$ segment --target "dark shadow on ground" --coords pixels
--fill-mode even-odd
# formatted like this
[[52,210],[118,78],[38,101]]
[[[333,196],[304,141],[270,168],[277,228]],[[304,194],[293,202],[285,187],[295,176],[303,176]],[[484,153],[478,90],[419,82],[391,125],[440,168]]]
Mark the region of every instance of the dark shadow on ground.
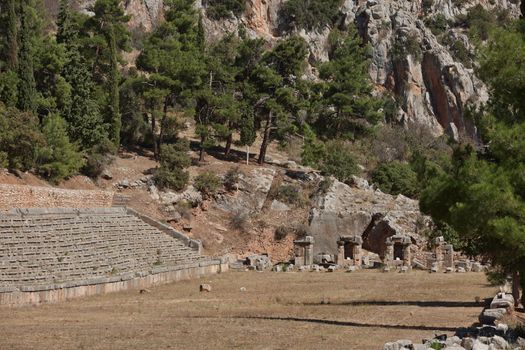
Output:
[[327,302],[325,301],[309,303],[303,303],[303,305],[311,306],[316,305],[320,305],[357,306],[408,306],[431,307],[469,307],[482,308],[485,303],[483,302],[479,302],[474,301],[470,302],[460,301],[371,301],[362,300],[358,301],[345,301]]
[[425,325],[399,325],[381,324],[365,323],[346,321],[331,320],[294,317],[264,316],[233,316],[229,317],[197,316],[192,316],[189,318],[216,319],[235,319],[258,320],[284,321],[295,322],[299,322],[319,324],[350,327],[365,328],[381,328],[390,329],[413,330],[431,331],[454,332],[456,331],[458,327],[429,326]]
[[[224,147],[220,146],[213,146],[206,150],[205,158],[210,156],[218,160],[232,162],[246,162],[246,155],[245,151],[241,151],[232,148],[229,155],[224,155]],[[195,152],[200,152],[200,143],[196,141],[191,141],[190,146],[191,150]],[[250,161],[254,160],[256,153],[250,152]]]

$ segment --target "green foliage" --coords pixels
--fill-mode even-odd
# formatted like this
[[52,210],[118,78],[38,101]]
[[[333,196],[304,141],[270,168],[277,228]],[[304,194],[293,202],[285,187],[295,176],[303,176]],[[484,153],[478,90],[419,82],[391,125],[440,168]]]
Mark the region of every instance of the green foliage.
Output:
[[419,185],[416,172],[414,172],[409,164],[397,161],[394,161],[382,164],[373,171],[372,176],[372,182],[380,188],[383,192],[395,195],[402,194],[408,197],[415,198],[418,196],[419,190]]
[[412,57],[414,61],[419,62],[422,60],[423,55],[422,50],[420,44],[420,40],[415,32],[410,32],[405,35],[401,35],[397,36],[394,42],[392,50],[392,55],[394,60],[404,60],[408,55]]
[[189,148],[189,141],[185,139],[180,139],[174,144],[163,144],[161,147],[162,150],[160,160],[160,167],[157,171],[154,178],[157,185],[161,188],[168,188],[179,191],[185,188],[189,179],[189,174],[184,169],[191,165],[191,160],[188,154]]
[[223,184],[227,190],[231,191],[237,189],[237,186],[241,178],[242,173],[241,172],[239,168],[240,167],[234,167],[230,169],[229,169],[227,173],[225,175],[223,179]]
[[204,173],[197,176],[194,181],[194,187],[199,191],[205,196],[207,197],[215,195],[220,187],[221,183],[221,179],[217,175],[210,171]]
[[300,188],[296,186],[292,185],[282,185],[277,189],[276,198],[285,203],[293,205],[302,206],[304,199]]
[[340,181],[346,183],[350,183],[352,176],[358,173],[359,169],[356,160],[348,146],[348,145],[340,141],[336,141],[327,143],[326,153],[320,165],[321,170],[325,175],[333,176]]
[[58,114],[50,114],[45,120],[43,128],[43,134],[46,140],[46,145],[37,149],[37,154],[38,172],[46,178],[56,183],[63,179],[72,175],[76,174],[83,165],[83,159],[80,153],[78,153],[75,146],[69,142],[66,123]]
[[21,110],[29,112],[36,112],[37,104],[37,97],[36,84],[34,76],[34,57],[33,55],[34,51],[32,43],[32,33],[29,21],[31,20],[30,15],[30,10],[27,4],[22,5],[21,21],[20,44],[18,74],[19,78],[18,85],[18,102],[17,106]]
[[439,35],[443,33],[447,30],[449,26],[448,22],[446,18],[443,14],[437,14],[437,15],[431,18],[429,18],[425,19],[425,23],[427,27],[431,30],[434,35]]
[[[122,125],[120,113],[119,86],[121,77],[120,78],[119,61],[121,60],[120,51],[129,49],[129,39],[130,35],[126,25],[130,18],[125,13],[121,0],[97,0],[94,5],[93,10],[95,14],[90,20],[90,25],[94,33],[94,37],[100,42],[103,38],[105,60],[100,67],[100,72],[106,83],[106,86],[109,91],[107,97],[106,122],[109,126],[109,138],[117,148],[120,144],[120,134]],[[97,47],[97,51],[100,51],[100,47]]]
[[309,30],[322,29],[327,26],[333,26],[340,15],[340,8],[342,5],[343,1],[339,0],[289,0],[282,5],[279,12],[279,15],[281,22],[286,24],[287,29],[293,29],[293,26],[299,29],[305,29]]
[[382,108],[384,103],[381,99],[373,96],[373,86],[368,72],[369,62],[366,55],[366,47],[362,47],[362,41],[355,29],[351,29],[347,35],[334,32],[332,39],[333,45],[329,61],[320,66],[320,77],[324,80],[320,85],[322,96],[320,106],[319,117],[315,124],[316,129],[326,137],[353,139],[366,134],[383,118]]
[[26,112],[22,112],[14,108],[4,108],[0,103],[0,152],[4,153],[3,157],[7,156],[8,167],[12,169],[30,170],[36,166],[37,148],[41,147],[45,145],[45,140],[38,127],[38,119],[32,113]]
[[206,9],[206,13],[208,17],[217,20],[240,16],[244,12],[246,8],[246,0],[207,0]]

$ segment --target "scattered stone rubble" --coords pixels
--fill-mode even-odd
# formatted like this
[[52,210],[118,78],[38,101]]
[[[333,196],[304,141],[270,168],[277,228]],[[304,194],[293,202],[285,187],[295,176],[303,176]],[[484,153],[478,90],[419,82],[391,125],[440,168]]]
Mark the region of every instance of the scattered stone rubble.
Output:
[[399,340],[395,342],[389,342],[384,345],[383,350],[429,350],[433,349],[454,350],[502,350],[513,349],[511,350],[525,349],[525,339],[518,337],[515,331],[511,329],[505,324],[496,322],[501,318],[514,310],[514,300],[511,294],[502,292],[497,294],[491,302],[489,307],[484,310],[479,317],[482,327],[473,327],[457,329],[455,335],[449,338],[446,334],[442,335],[438,335],[434,338],[429,340],[423,340],[421,344],[415,344],[408,340]]

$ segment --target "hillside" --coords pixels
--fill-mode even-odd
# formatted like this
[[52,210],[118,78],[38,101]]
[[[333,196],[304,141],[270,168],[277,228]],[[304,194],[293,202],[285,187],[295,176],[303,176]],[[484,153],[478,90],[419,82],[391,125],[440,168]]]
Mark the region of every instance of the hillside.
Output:
[[[474,72],[473,54],[476,42],[469,33],[469,13],[476,17],[483,15],[474,11],[480,7],[495,15],[494,20],[502,21],[518,17],[520,13],[520,2],[504,0],[493,1],[479,0],[464,1],[442,0],[418,1],[402,0],[382,1],[344,0],[339,10],[338,21],[342,21],[347,25],[353,23],[359,28],[359,33],[372,49],[372,62],[369,72],[378,93],[392,95],[395,99],[395,119],[407,125],[422,125],[430,129],[436,135],[445,132],[457,139],[462,135],[473,138],[476,134],[476,126],[463,116],[467,105],[478,105],[488,100],[488,90]],[[304,28],[292,18],[287,18],[280,12],[284,0],[248,0],[243,14],[217,20],[207,16],[207,10],[214,1],[196,1],[204,16],[204,27],[208,41],[213,42],[229,33],[235,32],[241,27],[246,28],[250,37],[258,37],[273,43],[285,37],[296,34],[304,38],[309,45],[310,74],[315,75],[318,62],[328,61],[329,49],[329,33],[334,26],[330,23],[313,29]],[[133,32],[149,32],[163,20],[163,0],[127,0],[125,4],[127,13],[131,15],[130,27]],[[94,2],[76,0],[75,4],[81,9],[89,8]]]

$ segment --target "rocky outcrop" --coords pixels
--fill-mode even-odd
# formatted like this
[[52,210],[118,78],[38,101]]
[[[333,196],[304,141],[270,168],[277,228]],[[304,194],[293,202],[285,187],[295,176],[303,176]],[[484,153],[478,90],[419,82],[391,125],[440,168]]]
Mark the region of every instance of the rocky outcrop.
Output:
[[310,233],[316,241],[314,254],[320,253],[337,254],[337,242],[340,236],[353,236],[357,235],[363,237],[363,248],[375,253],[382,257],[386,249],[386,238],[396,235],[404,235],[409,236],[416,248],[424,246],[424,238],[420,235],[430,220],[420,213],[418,202],[403,196],[391,196],[373,188],[364,181],[360,180],[361,185],[349,186],[336,180],[325,194],[318,197],[310,213]]
[[261,211],[268,197],[276,172],[274,168],[257,168],[246,174],[241,174],[235,193],[222,194],[217,196],[216,205],[218,208],[230,213],[239,214],[237,213],[253,214]]
[[[499,9],[507,11],[510,16],[518,17],[520,10],[520,0],[475,0],[469,1],[435,0],[425,9],[422,1],[400,0],[344,0],[341,10],[346,24],[355,23],[364,39],[372,47],[372,58],[370,73],[379,93],[388,92],[395,95],[399,106],[396,117],[407,125],[414,124],[426,126],[436,135],[446,132],[457,139],[463,135],[476,137],[476,129],[472,122],[464,117],[465,107],[470,104],[477,105],[485,103],[488,97],[486,86],[476,77],[474,70],[455,59],[446,45],[442,44],[425,24],[425,19],[442,16],[451,23],[459,16],[466,15],[471,7],[481,5],[491,11]],[[205,31],[208,39],[213,42],[227,33],[235,32],[242,25],[251,37],[261,37],[272,43],[292,33],[282,31],[282,21],[279,17],[279,9],[285,0],[247,0],[247,9],[241,17],[216,21],[203,17]],[[126,12],[132,16],[130,24],[133,30],[151,31],[162,18],[163,0],[125,0]],[[304,38],[310,45],[310,67],[309,76],[315,77],[314,62],[328,60],[327,50],[329,27],[321,30],[310,32],[301,30],[296,33]],[[422,50],[420,56],[394,49],[397,42],[406,42],[414,39]],[[463,42],[467,49],[473,50],[463,28],[450,29],[448,35]],[[74,0],[79,9],[87,11],[95,0]],[[203,9],[206,5],[204,0],[196,0],[196,7]],[[49,2],[49,7],[56,11],[56,4]]]

